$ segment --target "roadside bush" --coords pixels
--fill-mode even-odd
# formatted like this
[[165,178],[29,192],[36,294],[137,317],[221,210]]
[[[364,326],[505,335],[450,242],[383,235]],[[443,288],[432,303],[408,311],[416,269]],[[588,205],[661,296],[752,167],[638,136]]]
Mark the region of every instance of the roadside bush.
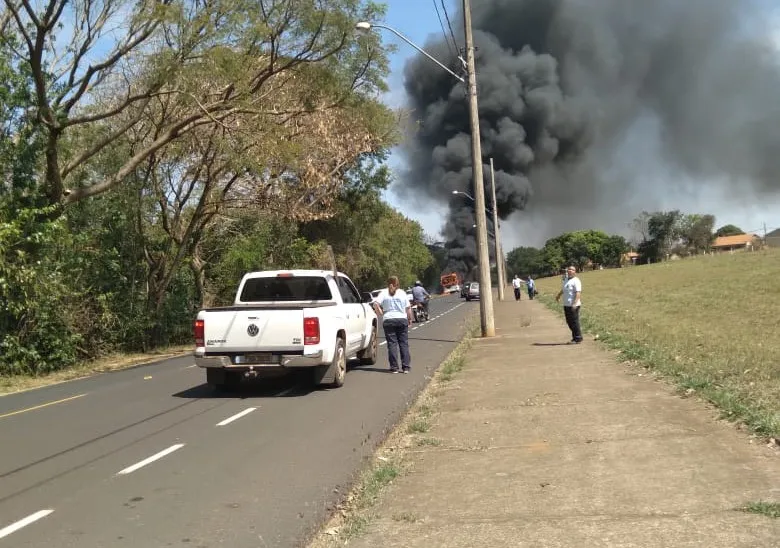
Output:
[[[81,336],[72,329],[68,322],[67,305],[69,290],[56,254],[52,252],[58,241],[68,238],[61,217],[51,221],[54,208],[38,209],[19,209],[14,219],[4,218],[0,219],[0,375],[21,374],[35,375],[50,372],[72,364],[78,359]],[[9,211],[3,207],[0,211]]]

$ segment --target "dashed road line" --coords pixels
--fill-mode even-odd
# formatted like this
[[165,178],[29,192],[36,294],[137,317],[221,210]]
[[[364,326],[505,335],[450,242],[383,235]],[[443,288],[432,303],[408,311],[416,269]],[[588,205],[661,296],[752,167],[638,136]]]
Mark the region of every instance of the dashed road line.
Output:
[[49,402],[42,404],[18,410],[10,412],[0,415],[0,419],[47,407],[81,398],[87,394],[85,393],[81,394],[58,400]]
[[250,407],[232,416],[227,418],[220,422],[215,425],[218,426],[224,426],[231,423],[236,420],[241,418],[258,409],[254,407]]
[[[426,326],[430,324],[434,321],[453,311],[461,306],[466,303],[460,303],[442,313],[437,316],[431,318],[426,322],[420,325],[411,328],[410,330],[413,331]],[[378,346],[383,346],[387,344],[387,341],[378,342]]]
[[21,529],[49,515],[55,511],[52,509],[48,509],[44,510],[41,510],[22,519],[0,530],[0,539],[4,538]]
[[182,448],[186,444],[176,444],[147,458],[139,462],[120,471],[117,475],[124,475],[129,474],[178,450]]

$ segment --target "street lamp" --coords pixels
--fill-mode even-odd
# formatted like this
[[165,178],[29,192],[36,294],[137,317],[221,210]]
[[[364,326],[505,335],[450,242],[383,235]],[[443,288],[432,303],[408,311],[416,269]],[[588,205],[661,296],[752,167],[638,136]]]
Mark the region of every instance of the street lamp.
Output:
[[356,23],[355,29],[364,32],[377,28],[390,31],[462,83],[468,83],[469,112],[472,148],[472,175],[474,187],[474,199],[476,206],[477,236],[477,244],[479,271],[479,281],[481,290],[480,309],[481,337],[495,337],[495,324],[487,239],[487,225],[482,167],[476,75],[470,1],[463,0],[466,59],[465,64],[468,77],[468,82],[448,68],[401,33],[391,27],[364,21]]
[[388,26],[364,21],[356,23],[355,28],[360,31],[367,32],[374,28],[378,28],[387,30],[393,33],[422,54],[460,81],[460,82],[465,83],[465,79],[458,75],[414,43],[408,38],[400,32],[393,28]]

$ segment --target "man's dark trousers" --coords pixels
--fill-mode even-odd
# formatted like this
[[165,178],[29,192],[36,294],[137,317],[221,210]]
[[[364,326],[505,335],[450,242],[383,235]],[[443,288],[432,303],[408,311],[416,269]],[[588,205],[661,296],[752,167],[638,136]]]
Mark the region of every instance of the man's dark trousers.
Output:
[[580,324],[580,307],[564,306],[564,311],[567,324],[571,331],[572,335],[572,340],[575,342],[582,342],[582,336]]

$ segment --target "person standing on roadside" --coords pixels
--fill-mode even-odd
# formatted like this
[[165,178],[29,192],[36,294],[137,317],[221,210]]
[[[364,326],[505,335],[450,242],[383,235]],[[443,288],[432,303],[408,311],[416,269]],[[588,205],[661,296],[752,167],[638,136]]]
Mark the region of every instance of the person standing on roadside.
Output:
[[560,302],[562,295],[564,299],[563,306],[567,324],[571,331],[572,337],[571,343],[578,344],[583,340],[581,331],[579,314],[580,316],[582,284],[580,278],[576,274],[576,268],[573,266],[568,266],[566,273],[566,278],[561,289],[556,297],[556,301]]
[[399,373],[399,354],[401,370],[408,374],[411,366],[411,359],[408,342],[408,331],[413,319],[410,303],[405,291],[400,289],[399,279],[395,276],[390,276],[387,281],[387,288],[382,290],[372,303],[374,309],[377,315],[383,317],[383,327],[388,348],[389,368],[392,373]]
[[513,288],[516,301],[519,301],[521,298],[521,287],[522,281],[517,274],[516,274],[512,281]]
[[530,300],[533,300],[535,295],[535,283],[530,275],[529,275],[527,279],[527,287],[528,295]]

